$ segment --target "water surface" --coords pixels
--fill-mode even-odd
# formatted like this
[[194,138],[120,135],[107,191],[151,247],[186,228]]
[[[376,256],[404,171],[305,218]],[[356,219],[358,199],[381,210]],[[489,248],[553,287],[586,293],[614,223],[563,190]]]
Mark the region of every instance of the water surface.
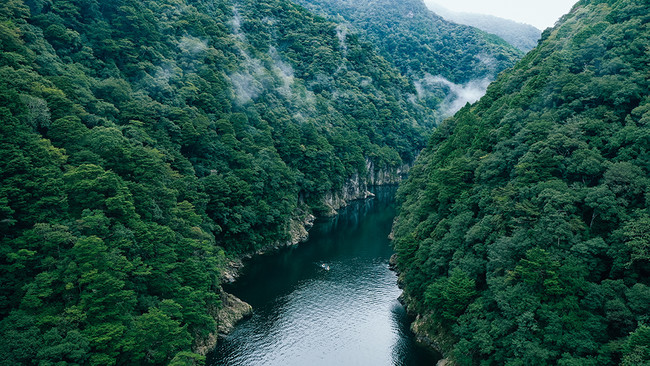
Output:
[[[390,187],[376,189],[377,198],[356,202],[341,211],[337,217],[318,221],[310,231],[310,240],[297,246],[255,258],[246,263],[246,269],[238,281],[227,290],[254,306],[254,315],[237,326],[234,331],[219,343],[216,350],[208,358],[208,365],[272,366],[313,365],[435,365],[439,357],[428,352],[415,344],[404,308],[397,300],[401,292],[396,283],[396,276],[388,267],[388,261],[392,253],[388,238],[395,212],[393,200],[395,188]],[[322,269],[323,264],[329,265],[330,270]]]

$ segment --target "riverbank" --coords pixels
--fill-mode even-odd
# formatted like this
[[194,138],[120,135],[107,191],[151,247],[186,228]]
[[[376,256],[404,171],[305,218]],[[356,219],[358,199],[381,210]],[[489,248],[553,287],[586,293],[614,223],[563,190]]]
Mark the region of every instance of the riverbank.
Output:
[[[328,209],[322,213],[322,217],[333,217],[337,215],[340,209],[346,207],[352,202],[359,200],[365,200],[376,196],[368,189],[372,186],[384,186],[397,185],[407,174],[412,164],[406,164],[390,169],[386,168],[376,171],[371,161],[366,159],[367,177],[363,178],[357,173],[348,179],[339,190],[326,192],[322,198],[323,205]],[[290,239],[284,242],[273,243],[253,253],[250,253],[238,258],[230,258],[221,274],[221,283],[231,284],[236,281],[244,267],[244,261],[254,257],[277,251],[283,248],[297,245],[308,240],[309,236],[309,231],[313,226],[316,217],[308,207],[299,199],[301,207],[297,211],[295,216],[288,222],[285,229]],[[210,352],[216,345],[218,338],[227,335],[238,322],[249,316],[252,312],[252,307],[242,300],[222,290],[225,295],[221,295],[222,307],[219,311],[223,318],[215,315],[218,326],[217,334],[211,334],[195,348],[195,352],[204,355]],[[226,319],[227,324],[221,325],[222,319]],[[246,311],[247,306],[251,308],[250,312]]]
[[[297,245],[308,240],[309,236],[309,231],[313,226],[316,216],[305,210],[301,210],[299,214],[288,223],[287,228],[290,239],[282,243],[275,243],[253,253],[247,254],[241,257],[229,259],[221,275],[221,283],[232,284],[238,279],[245,266],[244,261],[259,256],[277,251],[283,248]],[[253,312],[252,306],[239,298],[222,290],[220,296],[222,307],[213,315],[217,324],[217,332],[210,334],[195,346],[194,352],[204,356],[214,350],[219,338],[228,335],[239,322],[251,316]],[[341,208],[345,207],[354,201],[371,198],[376,196],[365,189],[358,197],[346,195],[349,200],[343,201],[339,200],[333,205],[328,205],[331,209],[325,217],[335,216]]]
[[[194,349],[195,353],[205,356],[215,348],[220,337],[223,337],[230,333],[239,322],[249,317],[253,314],[253,309],[251,305],[233,295],[228,293],[221,289],[219,295],[221,303],[221,307],[218,311],[213,311],[212,314],[217,324],[217,329],[216,333],[211,333],[197,344]],[[305,210],[300,210],[296,217],[290,220],[287,226],[287,231],[290,239],[283,243],[277,243],[268,246],[254,253],[250,253],[241,257],[229,259],[221,273],[220,283],[230,284],[234,283],[240,275],[245,266],[244,260],[278,250],[284,247],[296,245],[307,240],[309,236],[309,232],[316,218],[313,214]]]
[[194,352],[203,356],[207,355],[210,352],[216,347],[219,337],[223,337],[232,331],[237,323],[253,315],[253,311],[252,306],[233,295],[229,294],[222,290],[219,294],[219,297],[222,305],[220,309],[211,312],[217,323],[217,329],[216,333],[211,333],[195,346]]
[[403,292],[399,300],[405,308],[409,316],[413,320],[410,325],[410,329],[413,333],[418,344],[432,352],[438,353],[444,357],[437,362],[436,366],[456,366],[455,362],[449,358],[445,351],[451,348],[454,341],[452,337],[444,332],[442,328],[432,323],[427,317],[412,310],[413,309],[412,302]]
[[287,225],[287,232],[289,236],[289,240],[269,245],[255,252],[238,257],[229,259],[221,273],[220,283],[230,284],[236,281],[244,267],[244,260],[250,259],[255,256],[259,256],[276,251],[284,247],[293,246],[303,242],[307,240],[309,236],[309,232],[316,218],[312,213],[303,208]]
[[[444,349],[454,341],[450,337],[445,336],[441,329],[436,330],[432,330],[434,326],[427,319],[427,317],[413,310],[414,306],[413,302],[403,291],[398,300],[403,305],[412,321],[410,325],[410,329],[415,336],[416,342],[421,346],[433,352],[445,355]],[[400,274],[399,268],[397,264],[397,252],[391,256],[388,267],[398,275],[398,286],[403,289],[403,279]],[[444,358],[437,362],[437,366],[453,366],[456,364],[448,358]],[[393,240],[393,234],[392,230],[389,239]],[[438,337],[432,337],[431,334],[438,334]]]
[[[387,239],[394,215],[394,187],[376,187],[374,199],[353,201],[333,218],[319,218],[309,232],[309,241],[303,245],[281,248],[277,251],[245,260],[246,268],[234,284],[226,286],[227,291],[251,304],[255,310],[252,317],[239,325],[226,337],[220,338],[216,350],[208,356],[207,365],[228,365],[237,366],[273,364],[278,365],[393,364],[395,359],[405,365],[435,365],[438,359],[417,346],[409,329],[410,321],[397,299],[401,291],[397,286],[395,273],[388,270],[388,260],[393,252]],[[323,262],[331,266],[329,271],[322,268]]]

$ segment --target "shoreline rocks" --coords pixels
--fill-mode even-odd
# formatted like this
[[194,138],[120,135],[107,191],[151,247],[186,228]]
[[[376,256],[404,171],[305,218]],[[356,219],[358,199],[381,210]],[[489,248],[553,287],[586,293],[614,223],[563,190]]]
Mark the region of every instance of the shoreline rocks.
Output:
[[216,316],[218,324],[217,332],[219,336],[225,335],[232,331],[232,330],[238,322],[253,315],[253,309],[251,305],[231,294],[224,292],[221,293],[222,308],[218,311]]
[[[367,159],[368,177],[363,180],[357,172],[346,182],[340,191],[336,192],[330,191],[323,196],[323,202],[329,210],[323,217],[335,216],[340,208],[349,205],[352,201],[374,197],[373,193],[368,190],[368,185],[387,185],[399,183],[407,172],[410,165],[406,165],[387,171],[381,170],[376,172],[372,163]],[[309,235],[309,231],[313,226],[316,217],[308,209],[301,207],[295,216],[287,224],[286,229],[289,235],[289,241],[271,244],[262,249],[239,258],[229,260],[221,275],[222,283],[234,283],[240,275],[245,265],[243,260],[275,251],[285,247],[292,246],[307,241]],[[214,315],[218,325],[217,334],[211,334],[195,347],[195,352],[205,356],[216,347],[218,338],[226,336],[235,326],[238,322],[252,315],[253,311],[252,307],[247,303],[233,295],[222,291],[220,295],[223,306]],[[303,206],[302,199],[299,199],[300,205]]]
[[219,309],[211,312],[217,323],[217,332],[209,334],[207,337],[198,341],[194,348],[195,353],[205,356],[213,350],[214,350],[218,342],[218,338],[223,337],[229,333],[239,321],[252,316],[253,312],[252,306],[231,294],[222,291],[218,294],[223,306]]
[[[447,335],[445,335],[441,328],[439,328],[427,321],[426,316],[413,311],[411,306],[412,300],[403,291],[398,300],[404,307],[409,317],[414,318],[409,328],[415,336],[416,342],[425,348],[442,355],[443,359],[439,360],[436,366],[455,366],[455,363],[450,359],[446,357],[444,350],[454,341]],[[401,289],[402,280],[400,275],[398,279],[398,285]],[[394,270],[399,274],[399,271],[396,267]]]

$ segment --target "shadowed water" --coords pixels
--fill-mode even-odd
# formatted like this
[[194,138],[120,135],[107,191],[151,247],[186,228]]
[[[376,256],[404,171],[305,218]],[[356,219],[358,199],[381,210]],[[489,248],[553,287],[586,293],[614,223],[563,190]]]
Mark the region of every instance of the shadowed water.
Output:
[[[208,365],[279,366],[304,365],[433,365],[440,358],[415,345],[405,310],[397,300],[401,292],[396,283],[396,275],[388,269],[388,261],[392,253],[387,237],[395,214],[393,200],[395,188],[378,188],[374,199],[355,202],[334,218],[317,222],[311,230],[309,242],[250,260],[241,278],[228,290],[253,306],[254,315],[237,326],[234,331],[219,343],[216,350],[208,358]],[[322,263],[329,265],[330,271],[321,267]]]

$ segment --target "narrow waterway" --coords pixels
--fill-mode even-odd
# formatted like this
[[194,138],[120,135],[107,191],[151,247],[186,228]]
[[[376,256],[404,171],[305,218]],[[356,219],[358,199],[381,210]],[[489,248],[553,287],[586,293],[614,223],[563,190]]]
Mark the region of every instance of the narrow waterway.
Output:
[[238,281],[227,290],[254,306],[254,315],[238,325],[232,333],[220,341],[215,352],[208,356],[208,365],[248,366],[337,365],[435,365],[439,357],[428,352],[415,344],[404,308],[397,300],[401,292],[396,283],[396,274],[388,269],[388,262],[392,252],[388,238],[395,213],[393,187],[381,187],[376,190],[376,198],[354,202],[333,218],[317,221],[311,230],[308,242],[267,255],[257,257],[246,263],[246,269]]

